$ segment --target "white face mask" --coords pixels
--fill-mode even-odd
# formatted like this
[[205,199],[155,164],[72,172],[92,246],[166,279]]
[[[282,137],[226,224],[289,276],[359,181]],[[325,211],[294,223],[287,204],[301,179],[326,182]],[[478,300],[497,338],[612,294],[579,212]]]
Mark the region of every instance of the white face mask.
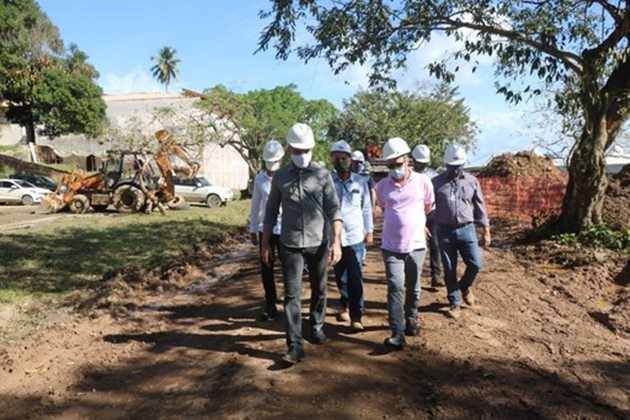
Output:
[[293,162],[297,167],[302,169],[307,168],[312,158],[312,151],[309,151],[309,152],[301,154],[293,154],[292,153],[291,158]]
[[280,167],[280,161],[274,161],[276,162],[270,161],[265,161],[265,165],[267,170],[271,172],[273,172],[277,171]]

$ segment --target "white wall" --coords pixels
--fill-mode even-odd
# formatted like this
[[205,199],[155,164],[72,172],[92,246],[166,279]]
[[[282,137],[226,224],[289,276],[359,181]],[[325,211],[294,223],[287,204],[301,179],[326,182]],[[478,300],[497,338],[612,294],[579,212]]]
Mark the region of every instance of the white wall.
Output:
[[13,145],[18,144],[25,135],[24,129],[20,126],[16,124],[9,124],[4,118],[0,118],[0,145],[10,146]]
[[200,170],[200,174],[206,177],[212,184],[240,190],[246,189],[249,175],[247,163],[243,159],[237,151],[230,146],[221,147],[217,144],[210,144],[205,147],[202,156],[202,161]]

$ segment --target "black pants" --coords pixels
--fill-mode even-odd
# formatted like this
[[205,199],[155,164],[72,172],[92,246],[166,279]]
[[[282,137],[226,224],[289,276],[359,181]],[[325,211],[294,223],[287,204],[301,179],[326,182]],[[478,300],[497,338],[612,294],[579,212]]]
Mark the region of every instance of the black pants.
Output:
[[[275,317],[277,314],[277,310],[276,306],[277,298],[276,287],[274,279],[274,267],[276,259],[279,255],[280,239],[279,235],[272,234],[270,238],[270,243],[269,243],[271,259],[271,265],[268,266],[261,261],[261,274],[263,286],[265,293],[265,312],[271,317]],[[261,249],[262,247],[262,233],[259,233],[259,243]]]
[[284,304],[286,319],[286,339],[289,349],[303,347],[301,304],[302,286],[302,279],[305,259],[309,269],[308,273],[311,289],[309,320],[312,329],[322,329],[324,324],[326,308],[327,271],[328,256],[329,252],[327,242],[323,242],[320,246],[305,248],[289,248],[284,245],[280,247],[280,252],[283,271],[285,297]]
[[437,227],[437,223],[435,217],[435,210],[427,214],[426,225],[431,235],[428,241],[428,245],[430,257],[430,270],[432,283],[439,282],[441,273],[441,262],[440,251]]

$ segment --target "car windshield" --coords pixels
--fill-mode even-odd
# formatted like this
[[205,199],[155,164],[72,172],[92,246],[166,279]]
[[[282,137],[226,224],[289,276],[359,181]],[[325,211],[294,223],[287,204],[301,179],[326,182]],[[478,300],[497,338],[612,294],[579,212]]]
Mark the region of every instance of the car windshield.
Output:
[[211,185],[208,180],[204,177],[197,177],[196,180],[200,183],[202,187],[211,186]]
[[36,188],[36,186],[26,181],[17,179],[14,179],[13,182],[24,188]]

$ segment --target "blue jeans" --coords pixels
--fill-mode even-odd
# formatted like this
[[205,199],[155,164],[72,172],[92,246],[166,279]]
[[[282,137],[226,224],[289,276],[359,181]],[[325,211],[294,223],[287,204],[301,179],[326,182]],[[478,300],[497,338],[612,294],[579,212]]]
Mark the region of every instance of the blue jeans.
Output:
[[340,293],[340,302],[343,307],[349,307],[350,317],[352,321],[360,321],[363,312],[364,306],[363,279],[362,274],[362,256],[365,250],[365,244],[361,242],[353,245],[342,247],[342,256],[340,261],[336,264],[334,268],[337,286]]
[[[444,280],[446,284],[447,292],[447,297],[450,304],[459,308],[461,304],[460,290],[465,291],[472,285],[482,265],[481,256],[474,224],[470,223],[459,227],[454,227],[446,225],[438,225],[438,235],[444,272]],[[461,254],[463,261],[466,266],[464,273],[458,284],[457,279],[457,266],[458,252]]]
[[312,329],[321,330],[324,325],[326,309],[327,273],[327,267],[329,251],[327,242],[323,242],[320,246],[305,248],[291,248],[280,245],[280,258],[283,270],[285,297],[284,305],[286,318],[286,340],[289,350],[296,348],[303,348],[301,299],[302,293],[302,279],[305,261],[308,265],[308,273],[311,289],[311,293],[309,313],[309,322]]
[[420,277],[426,252],[425,248],[407,253],[398,253],[385,250],[382,250],[386,273],[388,290],[387,294],[388,312],[388,319],[391,331],[393,336],[403,336],[405,328],[407,322],[415,323],[418,311],[417,307],[420,299],[421,289],[421,284]]

